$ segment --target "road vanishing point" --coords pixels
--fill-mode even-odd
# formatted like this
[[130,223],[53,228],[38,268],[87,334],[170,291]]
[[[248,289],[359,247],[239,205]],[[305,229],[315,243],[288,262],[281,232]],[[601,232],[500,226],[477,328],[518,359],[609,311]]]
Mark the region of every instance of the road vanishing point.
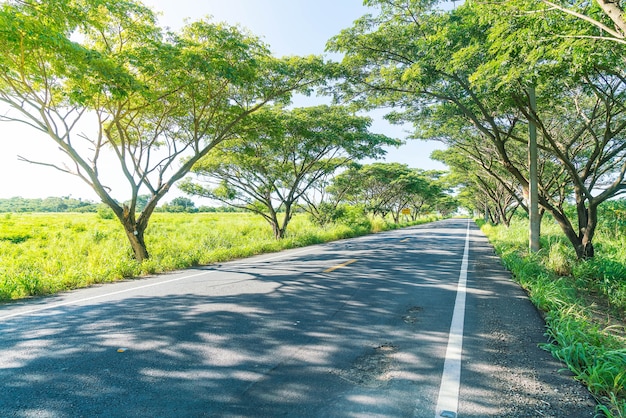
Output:
[[537,346],[546,341],[544,321],[523,292],[511,279],[481,231],[468,219],[452,219],[434,223],[204,267],[88,288],[53,296],[0,305],[0,417],[428,417],[593,417],[595,405],[586,390],[560,369],[565,367]]

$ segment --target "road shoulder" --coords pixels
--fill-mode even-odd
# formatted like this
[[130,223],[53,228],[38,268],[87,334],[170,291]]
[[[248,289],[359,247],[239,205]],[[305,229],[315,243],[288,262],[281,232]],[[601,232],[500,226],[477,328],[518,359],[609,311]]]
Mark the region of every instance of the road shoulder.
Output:
[[[468,417],[500,416],[513,417],[594,417],[595,401],[583,385],[573,379],[570,373],[563,371],[565,365],[537,346],[546,342],[544,321],[523,290],[513,281],[509,272],[505,270],[486,237],[473,224],[468,275],[468,291],[460,410],[459,416]],[[489,392],[502,394],[499,399],[489,398]]]

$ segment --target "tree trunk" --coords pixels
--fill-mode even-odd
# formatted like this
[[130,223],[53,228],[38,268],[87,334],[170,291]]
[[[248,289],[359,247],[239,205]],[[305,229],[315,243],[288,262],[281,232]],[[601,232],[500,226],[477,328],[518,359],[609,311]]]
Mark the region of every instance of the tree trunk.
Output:
[[[585,210],[583,215],[579,210],[579,215],[583,216],[578,218],[579,224],[579,231],[584,231],[582,235],[577,234],[574,228],[565,214],[553,207],[547,210],[552,214],[566,236],[576,251],[577,258],[581,260],[593,258],[594,256],[594,248],[592,243],[592,239],[594,234],[597,217],[597,212],[595,208],[589,211]],[[581,222],[586,222],[586,227],[585,224],[581,225]],[[589,212],[592,216],[587,216]]]
[[576,247],[576,252],[578,259],[583,260],[585,260],[593,258],[595,253],[594,247],[592,242],[581,242],[581,244]]
[[282,224],[282,227],[278,228],[279,236],[278,234],[277,239],[282,239],[285,237],[286,233],[287,227],[293,215],[292,208],[292,204],[290,203],[286,203],[285,206],[285,213]]
[[278,213],[272,208],[270,211],[270,215],[266,217],[266,218],[271,225],[275,239],[279,240],[284,238],[286,226],[289,220],[285,219],[283,222],[283,227],[281,227],[280,222],[278,218]]
[[280,227],[278,224],[277,220],[276,222],[271,222],[273,232],[275,239],[279,240],[283,238],[284,234],[284,232]]
[[140,263],[149,258],[149,254],[144,240],[144,230],[138,227],[129,229],[126,224],[124,225],[125,231],[129,241],[134,254],[134,258]]
[[147,227],[147,219],[150,217],[144,215],[140,216],[140,220],[136,222],[135,215],[125,204],[121,213],[115,212],[124,229],[134,254],[134,258],[140,263],[149,258],[149,253],[148,253],[144,238],[144,234]]
[[581,238],[580,246],[576,250],[579,259],[589,259],[594,257],[595,253],[593,243],[593,239],[597,225],[597,205],[590,201],[586,209],[583,202],[581,205],[583,209],[578,211],[579,215],[579,235]]
[[598,0],[598,4],[607,16],[612,20],[619,32],[618,38],[623,39],[626,35],[626,21],[623,15],[624,12],[620,6],[620,2],[615,0]]
[[582,243],[579,237],[576,233],[574,229],[569,222],[563,222],[563,220],[555,216],[555,218],[568,239],[573,246],[576,252],[578,258],[581,259],[582,255],[581,249]]

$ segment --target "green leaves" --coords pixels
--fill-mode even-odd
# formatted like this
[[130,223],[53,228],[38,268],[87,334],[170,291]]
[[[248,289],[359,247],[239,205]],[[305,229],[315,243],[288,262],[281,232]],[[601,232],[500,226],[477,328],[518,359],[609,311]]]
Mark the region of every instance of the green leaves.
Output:
[[[352,164],[348,169],[334,178],[328,190],[337,203],[345,202],[354,205],[364,205],[367,211],[374,216],[380,216],[384,219],[387,214],[391,213],[397,224],[402,209],[411,208],[413,220],[429,205],[441,200],[445,196],[442,189],[436,182],[437,173],[427,173],[417,169],[411,169],[407,165],[396,163],[374,163],[365,165]],[[455,203],[452,210],[456,209]]]
[[[158,202],[176,182],[185,176],[197,162],[222,142],[238,137],[246,127],[239,128],[247,118],[269,103],[287,104],[293,91],[308,92],[322,83],[328,72],[320,57],[276,59],[259,39],[239,28],[204,20],[189,23],[180,33],[166,33],[157,25],[154,13],[136,0],[53,0],[41,2],[14,1],[0,3],[0,99],[14,108],[9,115],[0,115],[0,119],[22,122],[48,135],[60,148],[60,162],[34,161],[80,177],[91,186],[103,202],[110,206],[127,230],[132,243],[136,232],[141,242],[149,219]],[[131,200],[122,206],[112,196],[110,177],[126,179],[127,189],[120,193]],[[151,197],[135,220],[138,197],[145,192]],[[147,251],[137,250],[144,242],[132,244],[138,259],[147,258]],[[118,164],[104,164],[105,156],[117,159]],[[76,131],[86,125],[91,128],[88,132]],[[78,122],[89,118],[89,123],[84,125]]]
[[[235,138],[221,144],[196,165],[195,172],[205,178],[209,186],[185,186],[186,192],[212,197],[225,202],[263,215],[273,226],[277,237],[283,236],[295,204],[311,189],[319,184],[323,179],[354,159],[369,157],[374,158],[384,154],[382,146],[399,144],[397,140],[369,132],[370,118],[355,115],[346,108],[335,106],[322,106],[287,110],[277,106],[263,109],[251,115],[237,127]],[[284,220],[280,226],[277,216],[279,210],[285,210]]]
[[[393,109],[387,118],[395,123],[411,122],[415,128],[414,138],[437,139],[458,149],[460,153],[475,161],[479,169],[495,179],[497,188],[484,184],[505,208],[517,189],[526,188],[528,183],[526,149],[528,120],[534,121],[540,128],[541,205],[556,217],[575,248],[588,248],[596,223],[596,206],[609,197],[621,193],[624,187],[624,161],[615,159],[626,150],[620,134],[626,126],[626,115],[623,105],[626,88],[626,74],[623,70],[625,51],[621,44],[603,42],[602,26],[591,24],[587,18],[596,11],[587,3],[564,5],[560,9],[547,1],[527,0],[508,0],[494,3],[466,2],[451,10],[441,10],[432,2],[408,1],[373,1],[369,3],[381,7],[378,15],[365,17],[329,42],[329,49],[344,53],[345,78],[338,88],[338,99],[356,99],[357,105],[367,108],[386,106]],[[574,192],[579,206],[578,233],[562,208],[564,200]],[[528,90],[531,85],[537,87],[538,111],[531,111]],[[563,8],[581,10],[582,16],[563,12]],[[599,191],[596,187],[602,183],[611,185]],[[510,195],[506,199],[501,198],[502,189]]]

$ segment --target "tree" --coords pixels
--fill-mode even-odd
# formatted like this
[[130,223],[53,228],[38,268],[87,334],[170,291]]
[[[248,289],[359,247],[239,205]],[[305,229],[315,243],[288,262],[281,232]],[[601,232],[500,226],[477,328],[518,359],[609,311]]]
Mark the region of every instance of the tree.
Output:
[[[527,142],[526,125],[531,119],[539,126],[542,137],[540,152],[543,159],[560,168],[568,183],[555,195],[553,190],[540,190],[540,205],[553,215],[581,258],[594,256],[592,241],[597,223],[597,206],[610,197],[622,193],[626,188],[624,181],[626,144],[622,139],[624,78],[621,68],[621,55],[610,48],[591,44],[579,39],[576,45],[561,37],[545,36],[570,24],[569,20],[540,20],[533,14],[508,13],[493,5],[467,2],[451,11],[437,10],[437,4],[429,1],[371,1],[367,4],[379,6],[381,12],[376,16],[365,16],[332,40],[329,45],[331,50],[345,53],[343,83],[338,93],[341,99],[353,99],[364,107],[393,106],[399,110],[388,117],[395,122],[413,122],[416,127],[415,137],[440,139],[449,143],[458,142],[460,136],[452,131],[472,131],[470,140],[516,179],[523,189],[528,189],[527,163],[520,158]],[[576,221],[572,221],[562,204],[562,196],[570,190],[574,193],[577,209]],[[531,111],[526,87],[536,84],[539,99],[539,112]]]
[[[596,35],[589,35],[574,32],[568,36],[579,38],[587,38],[611,41],[626,44],[626,21],[623,7],[620,1],[610,0],[597,0],[594,2],[579,2],[575,3],[562,1],[539,0],[544,5],[548,8],[540,11],[544,13],[555,10],[565,13],[593,26],[602,32]],[[601,10],[604,16],[598,16],[597,10],[598,6]]]
[[233,206],[245,209],[263,216],[270,224],[277,239],[283,238],[297,203],[307,191],[323,178],[356,159],[378,157],[384,154],[382,146],[400,144],[397,140],[369,132],[371,118],[355,115],[346,108],[335,106],[320,106],[287,110],[280,107],[268,108],[249,118],[246,129],[241,131],[238,139],[225,143],[201,161],[193,171],[208,181],[208,187],[188,182],[182,188],[191,194],[213,198]]
[[163,205],[163,210],[167,212],[173,212],[177,213],[184,212],[196,212],[199,210],[195,207],[195,203],[190,199],[186,197],[176,197],[168,204]]
[[[496,75],[501,81],[501,91],[508,91],[514,105],[525,119],[533,121],[538,126],[543,142],[539,153],[560,167],[568,181],[560,194],[571,193],[576,208],[575,217],[569,216],[562,203],[565,199],[556,202],[544,193],[540,193],[540,204],[553,215],[574,247],[579,258],[588,258],[594,255],[593,239],[598,222],[598,208],[600,204],[626,191],[624,175],[626,171],[626,144],[623,140],[626,118],[624,103],[626,91],[626,74],[623,70],[624,46],[597,41],[598,28],[586,25],[579,19],[556,13],[547,21],[535,13],[519,14],[499,13],[491,23],[490,37],[492,57],[489,63],[481,65],[473,76],[479,79]],[[538,84],[543,91],[540,95],[544,104],[536,112],[529,107],[526,90],[513,91],[509,86]],[[510,44],[530,37],[531,42],[521,47]],[[511,20],[520,30],[511,30]],[[563,36],[572,33],[577,36]]]
[[420,170],[409,168],[406,164],[394,163],[375,163],[366,165],[354,165],[334,178],[328,189],[336,203],[347,203],[354,206],[362,205],[373,216],[379,216],[384,218],[390,213],[397,224],[400,220],[402,209],[411,208],[415,220],[426,201],[434,203],[435,199],[441,197],[441,189]]
[[62,197],[49,197],[45,199],[35,198],[37,199],[26,199],[19,197],[15,197],[8,199],[0,199],[0,212],[96,212],[96,205],[92,202],[79,199],[75,199],[68,196]]
[[[411,217],[412,221],[416,221],[420,215],[426,211],[440,210],[443,214],[443,208],[453,204],[449,194],[451,191],[443,179],[444,172],[437,170],[426,171],[418,169],[414,169],[412,175],[417,176],[421,180],[418,180],[417,187],[414,186],[408,197],[408,201],[406,205],[411,211]],[[458,202],[454,201],[455,206],[452,212],[458,209]]]
[[391,213],[395,223],[399,223],[403,209],[409,209],[411,212],[411,218],[414,222],[420,214],[427,202],[434,203],[435,199],[441,191],[441,190],[429,181],[421,170],[412,169],[407,173],[402,175],[393,181],[397,193],[391,201]]
[[466,156],[464,152],[455,147],[451,147],[445,150],[434,151],[431,157],[444,163],[451,169],[445,179],[455,187],[459,188],[459,200],[471,211],[485,213],[485,218],[496,224],[502,223],[508,227],[515,212],[521,206],[527,211],[523,198],[521,187],[515,179],[500,168],[497,174],[490,172],[492,167],[485,168]]
[[407,165],[398,163],[375,163],[364,165],[354,166],[337,176],[333,182],[331,190],[338,200],[340,195],[342,200],[354,206],[363,205],[368,212],[375,216],[385,217],[395,209],[397,212],[399,199],[405,199],[404,194],[405,183],[399,180],[404,176],[410,174],[411,170]]
[[[208,154],[216,145],[235,136],[237,128],[247,117],[272,101],[287,102],[291,91],[298,89],[306,93],[313,83],[324,79],[322,61],[317,57],[276,59],[258,39],[236,28],[203,20],[189,24],[179,33],[164,34],[156,25],[153,13],[139,3],[131,1],[73,0],[65,2],[5,2],[0,7],[0,101],[10,105],[14,112],[0,116],[0,120],[21,122],[47,135],[59,147],[63,161],[33,161],[24,156],[23,161],[48,166],[80,178],[92,187],[104,204],[110,207],[123,226],[135,257],[140,262],[150,256],[143,237],[150,218],[158,203],[174,184],[186,175],[196,162]],[[127,183],[128,204],[120,204],[113,196],[108,175],[113,171],[113,177],[121,175]],[[140,193],[150,196],[141,212],[137,213]]]

